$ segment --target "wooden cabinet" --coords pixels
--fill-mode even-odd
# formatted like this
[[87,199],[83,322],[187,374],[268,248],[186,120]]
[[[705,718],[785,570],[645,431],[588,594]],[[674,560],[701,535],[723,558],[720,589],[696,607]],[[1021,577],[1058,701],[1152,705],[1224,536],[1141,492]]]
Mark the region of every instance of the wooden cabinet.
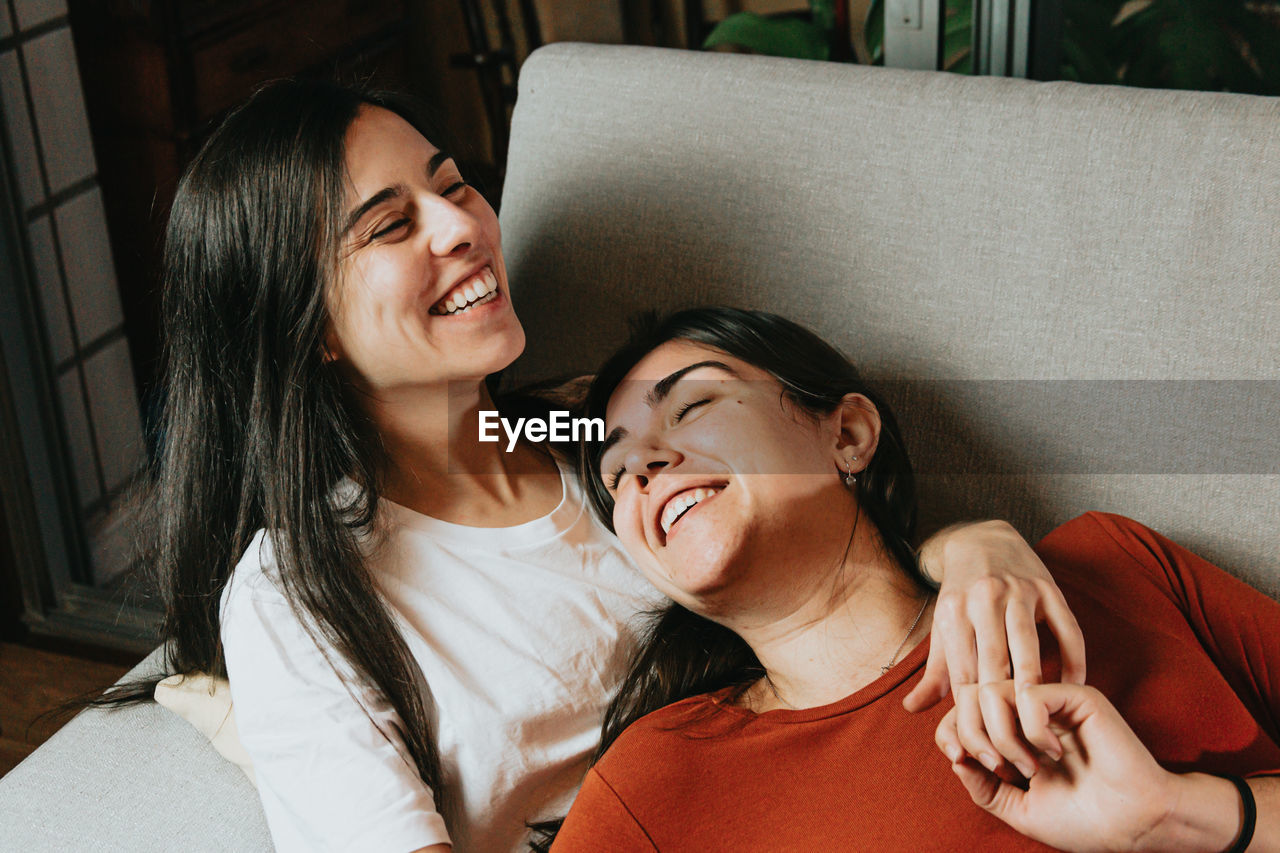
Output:
[[408,54],[409,12],[402,0],[70,0],[70,16],[90,120],[133,361],[142,389],[152,386],[158,348],[158,274],[164,224],[181,171],[222,116],[264,81],[292,75],[324,75],[415,89]]

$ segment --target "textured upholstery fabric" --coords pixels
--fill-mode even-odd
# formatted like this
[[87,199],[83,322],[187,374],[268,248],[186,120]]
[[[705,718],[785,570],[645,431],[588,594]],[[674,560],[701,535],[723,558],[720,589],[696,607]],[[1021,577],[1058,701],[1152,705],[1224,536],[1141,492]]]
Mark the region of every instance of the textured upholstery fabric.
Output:
[[[1088,508],[1124,512],[1197,550],[1274,595],[1280,594],[1280,469],[1275,412],[1280,371],[1280,100],[972,78],[750,57],[554,44],[532,56],[522,72],[502,212],[508,266],[531,345],[517,372],[526,379],[588,372],[623,333],[625,316],[639,309],[720,302],[771,309],[815,326],[857,359],[869,377],[885,380],[923,475],[927,520],[992,515],[1011,518],[1031,537]],[[271,849],[260,807],[249,781],[179,717],[153,706],[83,714],[0,782],[0,851],[109,850],[257,851]]]
[[[588,371],[623,333],[625,317],[640,309],[720,302],[774,310],[818,328],[851,355],[870,379],[887,379],[923,476],[925,524],[990,514],[1010,518],[1032,537],[1086,508],[1123,512],[1190,545],[1273,595],[1280,594],[1280,383],[1280,133],[1280,99],[967,77],[756,57],[554,44],[524,65],[501,216],[516,305],[531,339],[520,378]],[[1061,382],[1061,380],[1183,380],[1179,383]]]
[[[27,853],[80,850],[126,853],[222,853],[226,851],[270,851],[272,847],[255,788],[237,767],[219,756],[201,734],[176,715],[151,702],[121,710],[83,712],[0,781],[0,850]],[[156,667],[158,653],[151,654],[126,679]]]

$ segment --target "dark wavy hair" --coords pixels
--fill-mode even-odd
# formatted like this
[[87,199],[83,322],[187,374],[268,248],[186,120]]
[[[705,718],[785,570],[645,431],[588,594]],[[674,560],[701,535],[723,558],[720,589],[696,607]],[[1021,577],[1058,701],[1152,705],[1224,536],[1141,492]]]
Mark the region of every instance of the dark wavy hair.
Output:
[[[335,280],[344,214],[345,134],[363,106],[391,110],[443,148],[442,132],[411,99],[314,80],[285,80],[264,87],[226,118],[186,169],[171,209],[164,243],[162,409],[156,448],[138,505],[143,563],[153,570],[165,613],[161,629],[167,673],[226,673],[220,630],[220,598],[235,566],[259,529],[269,530],[285,597],[312,638],[347,663],[357,679],[377,690],[399,714],[401,737],[442,813],[447,815],[444,780],[424,697],[423,676],[375,587],[359,543],[375,517],[385,459],[373,426],[325,356],[326,292]],[[151,697],[156,677],[109,690],[97,704],[123,704]],[[334,502],[334,486],[347,477],[362,486],[345,506]]]
[[[857,478],[856,491],[860,514],[873,524],[891,558],[922,587],[932,586],[919,568],[915,547],[917,511],[915,480],[896,417],[878,393],[864,381],[851,361],[815,333],[794,322],[773,314],[726,307],[704,307],[684,310],[662,318],[649,314],[635,321],[629,341],[603,364],[591,385],[583,407],[585,416],[604,418],[611,397],[631,369],[656,348],[671,341],[685,341],[707,346],[764,370],[780,383],[783,397],[802,410],[818,416],[832,412],[848,393],[862,394],[876,406],[882,423],[877,450]],[[603,722],[601,740],[592,762],[597,761],[630,723],[675,701],[728,687],[743,689],[765,674],[752,649],[732,631],[673,603],[654,614]],[[603,441],[580,444],[580,477],[595,514],[612,531],[613,502],[600,471]],[[560,820],[538,824],[534,850],[548,850]]]

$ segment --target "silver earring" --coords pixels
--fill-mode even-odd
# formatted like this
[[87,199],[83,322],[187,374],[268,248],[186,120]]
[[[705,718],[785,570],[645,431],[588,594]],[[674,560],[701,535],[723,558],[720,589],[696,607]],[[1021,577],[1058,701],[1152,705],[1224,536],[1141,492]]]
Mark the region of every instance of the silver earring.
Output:
[[[852,489],[856,487],[856,475],[853,474],[851,462],[847,467],[847,472],[844,478],[844,483],[848,488]],[[856,460],[856,456],[853,458]]]

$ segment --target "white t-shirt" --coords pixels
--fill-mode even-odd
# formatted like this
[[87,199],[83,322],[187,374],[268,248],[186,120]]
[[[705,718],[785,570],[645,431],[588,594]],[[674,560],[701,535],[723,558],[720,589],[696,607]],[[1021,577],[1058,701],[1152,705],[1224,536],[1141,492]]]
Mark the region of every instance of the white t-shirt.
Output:
[[576,479],[562,470],[563,499],[551,514],[511,528],[475,528],[432,519],[386,500],[379,506],[388,533],[367,562],[426,680],[426,694],[445,776],[458,818],[447,831],[399,736],[396,712],[361,684],[350,692],[302,627],[276,583],[271,541],[261,530],[237,566],[222,599],[222,636],[240,736],[254,766],[267,821],[278,851],[407,851],[451,840],[457,852],[527,850],[525,822],[563,815],[580,785],[590,753],[597,744],[603,712],[622,675],[639,626],[638,613],[662,604],[611,536],[587,511]]

